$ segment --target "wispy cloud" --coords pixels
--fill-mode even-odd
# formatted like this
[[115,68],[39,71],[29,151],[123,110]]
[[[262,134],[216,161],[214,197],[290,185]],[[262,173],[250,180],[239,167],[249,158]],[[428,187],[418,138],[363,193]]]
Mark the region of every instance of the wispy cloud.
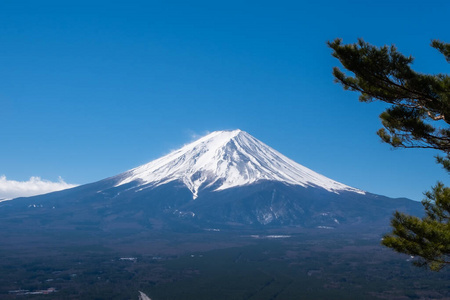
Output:
[[19,197],[24,197],[37,195],[65,189],[77,186],[78,185],[66,183],[61,177],[57,182],[53,182],[48,180],[42,179],[39,177],[32,177],[27,181],[22,181],[8,180],[4,174],[0,178],[0,201],[7,200]]
[[196,140],[211,133],[210,131],[204,131],[203,133],[199,133],[189,129],[189,130],[186,131],[190,138],[191,142],[195,141]]

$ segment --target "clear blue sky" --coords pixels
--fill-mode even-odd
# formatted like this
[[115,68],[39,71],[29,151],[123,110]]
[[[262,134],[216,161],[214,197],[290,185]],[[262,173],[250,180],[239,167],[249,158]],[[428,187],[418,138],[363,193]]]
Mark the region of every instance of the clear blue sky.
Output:
[[401,52],[415,56],[414,69],[431,73],[449,73],[450,66],[429,44],[434,37],[450,43],[449,17],[450,1],[282,1],[38,1],[2,0],[0,5],[0,174],[11,180],[23,181],[35,175],[56,182],[59,175],[68,183],[84,184],[109,177],[157,158],[207,132],[225,129],[242,129],[301,164],[340,182],[375,193],[396,197],[404,196],[421,201],[423,192],[440,180],[449,183],[448,176],[434,161],[435,152],[422,150],[393,150],[381,142],[375,132],[381,126],[378,117],[384,106],[380,103],[366,104],[357,102],[358,94],[345,91],[332,81],[331,68],[339,64],[325,43],[338,37],[351,44],[360,37],[375,45],[396,44]]

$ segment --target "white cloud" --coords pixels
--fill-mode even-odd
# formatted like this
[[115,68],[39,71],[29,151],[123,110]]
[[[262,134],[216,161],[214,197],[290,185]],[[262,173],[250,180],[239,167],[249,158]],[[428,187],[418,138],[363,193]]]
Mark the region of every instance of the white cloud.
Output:
[[190,137],[192,141],[194,141],[211,133],[210,131],[205,131],[202,135],[202,133],[199,134],[195,132],[191,132]]
[[203,133],[198,133],[192,130],[187,130],[187,132],[190,138],[190,142],[192,142],[198,140],[198,139],[207,135],[211,133],[210,131],[203,131]]
[[8,180],[4,174],[0,178],[0,201],[7,200],[19,197],[24,197],[37,195],[65,189],[77,186],[77,185],[67,183],[60,177],[58,181],[54,182],[43,179],[39,177],[32,177],[27,181],[22,181]]

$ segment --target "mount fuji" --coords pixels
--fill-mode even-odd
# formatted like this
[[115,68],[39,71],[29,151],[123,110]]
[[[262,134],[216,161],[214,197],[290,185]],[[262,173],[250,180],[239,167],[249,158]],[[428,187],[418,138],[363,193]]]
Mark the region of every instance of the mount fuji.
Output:
[[104,232],[118,229],[147,230],[165,228],[184,230],[188,228],[202,230],[210,228],[262,227],[267,228],[291,226],[305,228],[333,229],[343,227],[355,227],[388,226],[389,218],[396,209],[415,214],[421,214],[421,204],[404,198],[394,199],[369,193],[338,182],[317,173],[293,161],[244,131],[233,130],[213,132],[167,155],[143,165],[107,179],[66,190],[33,197],[16,199],[0,203],[1,223],[7,223],[34,224],[50,228],[84,228]]

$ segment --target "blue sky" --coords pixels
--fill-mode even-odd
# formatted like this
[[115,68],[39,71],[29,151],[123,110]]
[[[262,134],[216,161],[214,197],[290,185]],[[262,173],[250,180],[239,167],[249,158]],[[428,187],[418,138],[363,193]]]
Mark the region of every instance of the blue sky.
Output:
[[392,197],[404,196],[417,200],[422,200],[422,193],[439,180],[449,183],[448,176],[434,161],[432,150],[394,150],[381,142],[375,132],[381,127],[378,117],[384,106],[380,103],[358,103],[358,94],[345,91],[332,81],[331,68],[339,64],[325,43],[338,37],[351,44],[361,37],[375,45],[395,44],[402,53],[415,56],[414,69],[428,73],[449,73],[450,66],[429,44],[434,37],[450,43],[450,33],[448,29],[449,1],[276,1],[4,1],[0,2],[0,174],[12,181],[27,181],[32,175],[57,183],[60,175],[66,183],[83,184],[106,178],[155,159],[210,131],[241,128],[296,161],[326,176],[351,186]]

